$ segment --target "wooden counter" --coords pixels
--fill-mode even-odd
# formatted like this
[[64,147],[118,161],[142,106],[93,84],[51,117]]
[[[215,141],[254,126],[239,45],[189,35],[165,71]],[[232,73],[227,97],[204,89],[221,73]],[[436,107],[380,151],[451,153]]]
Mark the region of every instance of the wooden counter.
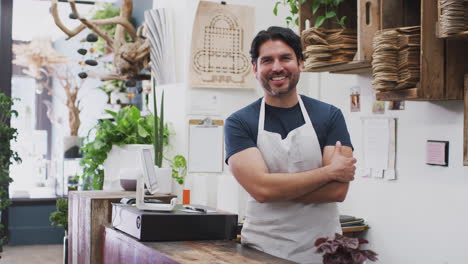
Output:
[[[81,264],[102,263],[101,252],[101,226],[107,224],[111,223],[112,209],[111,203],[119,202],[122,197],[135,197],[135,192],[116,191],[112,192],[106,191],[74,191],[69,193],[69,213],[68,217],[69,221],[68,240],[68,264],[74,264],[79,263]],[[149,197],[159,199],[169,204],[170,199],[177,196],[169,194],[157,194]]]
[[142,242],[113,228],[109,224],[103,227],[102,237],[103,264],[175,264],[179,263],[196,264],[235,264],[239,263],[246,264],[259,264],[263,263],[276,264],[288,264],[293,262],[272,256],[254,249],[249,248],[230,240],[218,241],[188,241],[166,242]]

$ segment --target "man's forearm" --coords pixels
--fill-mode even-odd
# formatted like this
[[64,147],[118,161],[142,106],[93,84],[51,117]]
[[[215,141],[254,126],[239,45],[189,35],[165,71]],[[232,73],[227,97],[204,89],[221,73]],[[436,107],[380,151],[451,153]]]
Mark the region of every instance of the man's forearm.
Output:
[[318,203],[341,202],[345,199],[349,187],[349,183],[344,183],[332,181],[317,189],[306,194],[301,196],[294,200],[305,204]]
[[[258,148],[251,147],[235,154],[229,158],[229,164],[232,172],[238,181],[253,198],[259,202],[267,202],[290,201],[317,190],[331,181],[348,182],[354,179],[355,162],[355,158],[346,158],[339,153],[330,158],[323,167],[302,172],[290,173],[270,173]],[[325,154],[329,151],[325,148]]]
[[259,192],[259,196],[255,198],[260,201],[266,202],[287,201],[296,199],[309,193],[318,190],[330,182],[330,179],[327,175],[327,169],[323,167],[307,171],[294,173],[266,173],[262,176],[264,180],[258,182],[261,183],[256,190],[261,190],[264,192]]

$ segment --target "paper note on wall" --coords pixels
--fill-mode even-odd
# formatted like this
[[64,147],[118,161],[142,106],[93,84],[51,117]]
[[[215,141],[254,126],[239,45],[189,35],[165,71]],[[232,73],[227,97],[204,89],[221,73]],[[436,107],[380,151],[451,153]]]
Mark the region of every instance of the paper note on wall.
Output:
[[383,169],[387,168],[388,164],[389,133],[389,124],[388,119],[375,119],[366,119],[362,122],[364,122],[364,158],[365,167]]
[[189,136],[189,153],[188,168],[189,172],[221,172],[223,168],[223,126],[219,126],[215,125],[211,126],[199,125],[190,125]]
[[391,118],[363,118],[363,154],[364,168],[368,168],[372,169],[372,177],[377,178],[387,178],[391,180],[395,180],[395,152],[396,146],[395,119]]

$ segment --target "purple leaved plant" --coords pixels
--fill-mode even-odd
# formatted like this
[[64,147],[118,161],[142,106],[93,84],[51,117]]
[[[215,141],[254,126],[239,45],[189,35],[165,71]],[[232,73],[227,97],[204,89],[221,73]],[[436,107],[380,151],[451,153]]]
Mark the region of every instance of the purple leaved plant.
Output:
[[377,253],[371,250],[367,250],[359,249],[360,245],[368,243],[368,241],[364,239],[360,238],[351,238],[335,233],[335,238],[332,240],[327,237],[319,238],[315,241],[316,253],[323,254],[323,264],[362,264],[365,260],[376,261],[377,259]]

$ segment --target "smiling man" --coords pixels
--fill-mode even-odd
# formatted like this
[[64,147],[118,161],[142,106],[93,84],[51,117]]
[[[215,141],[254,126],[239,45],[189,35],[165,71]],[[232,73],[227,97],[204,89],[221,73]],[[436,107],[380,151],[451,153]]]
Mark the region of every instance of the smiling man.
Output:
[[273,255],[301,263],[322,263],[320,256],[314,253],[314,242],[318,237],[331,236],[341,232],[336,202],[342,202],[346,196],[349,184],[354,178],[356,160],[352,156],[352,147],[344,118],[340,110],[332,105],[298,94],[296,88],[303,65],[303,58],[300,38],[290,29],[271,26],[268,30],[259,32],[252,42],[251,53],[254,75],[264,89],[264,97],[232,114],[226,121],[225,129],[226,161],[235,177],[250,195],[246,210],[246,217],[242,232],[242,243]]

